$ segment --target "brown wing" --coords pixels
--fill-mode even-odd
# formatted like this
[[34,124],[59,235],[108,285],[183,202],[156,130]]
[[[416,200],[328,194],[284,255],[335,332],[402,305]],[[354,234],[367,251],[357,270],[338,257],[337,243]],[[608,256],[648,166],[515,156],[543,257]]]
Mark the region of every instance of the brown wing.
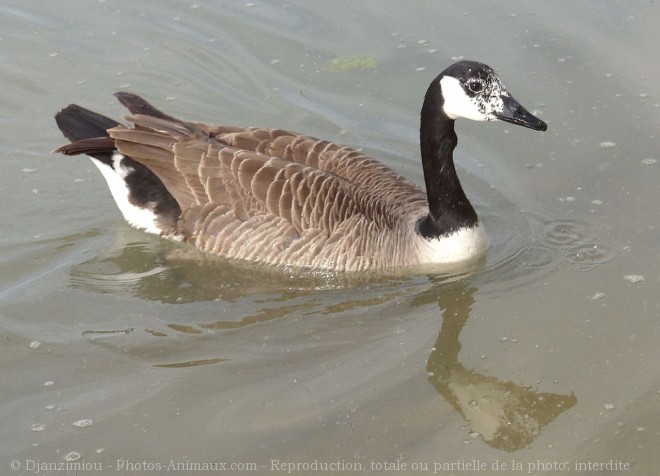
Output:
[[221,234],[223,229],[238,220],[242,222],[252,220],[261,227],[273,227],[283,232],[290,224],[289,236],[294,239],[310,229],[316,229],[330,236],[349,216],[360,215],[378,229],[392,228],[399,218],[398,214],[406,209],[401,205],[423,202],[425,198],[421,191],[378,162],[356,151],[327,142],[278,130],[257,129],[213,128],[140,114],[126,118],[136,126],[132,129],[119,127],[108,130],[119,151],[145,165],[159,177],[182,209],[181,230],[184,235],[210,239]]
[[[417,196],[420,191],[417,186],[376,160],[356,150],[327,141],[276,129],[268,129],[248,128],[239,130],[235,128],[209,127],[209,133],[223,142],[238,149],[251,150],[264,154],[311,167],[342,178],[368,192],[373,199],[390,204],[387,208],[396,209],[413,196]],[[420,199],[425,200],[423,194]]]

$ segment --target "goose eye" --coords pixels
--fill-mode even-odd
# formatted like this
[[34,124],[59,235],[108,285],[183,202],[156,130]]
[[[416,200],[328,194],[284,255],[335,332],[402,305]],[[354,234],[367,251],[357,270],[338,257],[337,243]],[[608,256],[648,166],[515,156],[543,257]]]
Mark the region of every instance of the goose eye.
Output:
[[469,83],[468,86],[470,90],[471,91],[475,93],[480,92],[482,89],[482,85],[480,82],[476,81],[473,81]]

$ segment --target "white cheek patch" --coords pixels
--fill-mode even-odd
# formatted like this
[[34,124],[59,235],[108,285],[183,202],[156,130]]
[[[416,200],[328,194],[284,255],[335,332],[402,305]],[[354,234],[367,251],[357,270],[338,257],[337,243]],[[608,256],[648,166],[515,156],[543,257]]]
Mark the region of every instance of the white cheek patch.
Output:
[[479,81],[482,86],[482,91],[471,97],[465,91],[458,79],[448,76],[441,78],[440,84],[444,100],[444,111],[447,116],[452,119],[456,119],[460,117],[478,121],[492,121],[497,119],[494,113],[502,111],[504,106],[503,97],[508,97],[509,94],[497,77],[490,77],[486,80]]
[[444,100],[444,104],[443,108],[445,113],[450,119],[465,118],[477,121],[482,121],[489,120],[488,115],[481,111],[475,100],[466,94],[458,79],[450,76],[444,76],[440,81],[441,90]]

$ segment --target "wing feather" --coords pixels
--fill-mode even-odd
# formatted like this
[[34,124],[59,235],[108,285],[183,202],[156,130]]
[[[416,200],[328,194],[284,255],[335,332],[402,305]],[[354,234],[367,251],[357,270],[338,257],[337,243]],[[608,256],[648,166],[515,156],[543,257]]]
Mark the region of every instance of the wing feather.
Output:
[[[154,107],[136,103],[132,114],[125,118],[134,124],[132,128],[117,126],[107,131],[120,152],[143,164],[158,176],[182,209],[178,226],[183,237],[203,250],[226,255],[267,261],[277,253],[284,254],[294,262],[297,256],[313,256],[330,243],[336,246],[330,259],[355,267],[366,250],[365,230],[376,236],[396,227],[398,222],[409,220],[408,214],[423,211],[426,205],[425,196],[419,188],[380,163],[358,151],[329,142],[280,130],[215,126],[179,121],[163,114],[153,116],[139,113]],[[265,257],[265,243],[272,247],[271,255]],[[341,254],[358,254],[351,258]]]

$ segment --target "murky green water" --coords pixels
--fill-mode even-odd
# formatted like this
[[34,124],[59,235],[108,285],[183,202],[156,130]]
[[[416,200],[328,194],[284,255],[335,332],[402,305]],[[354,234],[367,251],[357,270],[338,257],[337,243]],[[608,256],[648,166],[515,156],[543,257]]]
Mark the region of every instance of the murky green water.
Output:
[[[659,218],[660,61],[657,56],[659,7],[647,2],[291,2],[6,2],[0,6],[0,106],[3,220],[0,229],[0,474],[161,474],[172,464],[202,474],[225,467],[259,473],[442,474],[509,474],[613,474],[654,475],[660,459]],[[361,148],[418,183],[423,183],[417,148],[418,113],[428,81],[459,56],[493,65],[515,97],[550,124],[544,135],[499,124],[459,123],[459,175],[491,236],[491,250],[481,267],[453,275],[360,276],[269,269],[213,259],[133,230],[122,222],[100,175],[87,159],[53,156],[48,152],[64,142],[51,116],[71,101],[118,118],[123,112],[111,93],[123,89],[141,94],[171,114],[208,122],[284,127]],[[52,465],[68,463],[63,473]]]

